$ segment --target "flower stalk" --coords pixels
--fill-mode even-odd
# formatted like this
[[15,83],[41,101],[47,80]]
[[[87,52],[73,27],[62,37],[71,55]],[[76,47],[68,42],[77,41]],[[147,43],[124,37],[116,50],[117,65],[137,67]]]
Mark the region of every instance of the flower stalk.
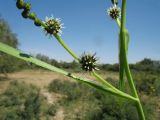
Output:
[[76,54],[69,48],[63,40],[64,39],[60,38],[61,37],[57,34],[54,34],[55,37],[58,41],[63,47],[64,49],[68,51],[68,52],[75,60],[80,61]]
[[[22,15],[23,17],[28,18],[34,21],[34,24],[37,26],[42,26],[47,33],[47,30],[50,31],[50,27],[46,23],[39,19],[37,17],[35,13],[30,13],[31,5],[28,3],[24,2],[24,0],[17,0],[17,3],[16,4],[19,9],[23,9],[25,10],[21,13],[25,13],[25,15]],[[60,37],[58,34],[58,32],[54,32],[54,29],[52,33],[49,32],[49,34],[55,35],[54,36],[57,40],[64,48],[75,60],[79,61],[79,59],[75,54],[67,45]],[[30,5],[30,7],[26,7],[29,5]],[[27,10],[25,9],[28,8]]]
[[130,70],[128,63],[127,56],[127,51],[126,47],[127,47],[126,41],[126,37],[125,37],[127,33],[125,32],[127,31],[125,26],[126,20],[126,0],[122,0],[122,9],[121,20],[120,35],[120,39],[121,51],[122,49],[121,55],[123,56],[124,66],[125,71],[126,75],[131,91],[132,95],[139,100],[136,103],[136,105],[138,112],[140,120],[145,120],[145,116],[143,110],[139,97],[136,90],[132,76]]

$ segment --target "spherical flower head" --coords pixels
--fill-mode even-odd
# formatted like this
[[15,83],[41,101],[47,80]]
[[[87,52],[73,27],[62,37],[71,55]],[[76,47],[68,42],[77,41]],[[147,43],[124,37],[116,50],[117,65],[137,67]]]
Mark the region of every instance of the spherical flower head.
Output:
[[94,70],[98,70],[97,66],[96,65],[97,58],[94,56],[97,54],[90,55],[92,54],[85,54],[85,53],[81,56],[80,60],[81,68],[86,71],[90,71],[90,72]]
[[121,16],[121,9],[119,7],[118,8],[116,4],[115,4],[107,10],[108,14],[111,18],[115,20]]
[[43,23],[45,23],[47,27],[45,28],[44,28],[47,33],[48,34],[52,35],[53,34],[58,34],[58,33],[62,34],[62,33],[61,29],[64,28],[62,22],[61,24],[61,20],[58,18],[54,18],[52,15],[50,18],[46,17],[45,22]]

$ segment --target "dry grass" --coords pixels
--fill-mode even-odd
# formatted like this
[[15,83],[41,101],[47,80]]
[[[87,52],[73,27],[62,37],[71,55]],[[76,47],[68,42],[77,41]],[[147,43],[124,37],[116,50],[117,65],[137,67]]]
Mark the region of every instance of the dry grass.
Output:
[[23,81],[28,84],[32,84],[38,87],[43,88],[47,86],[52,80],[57,79],[64,80],[68,80],[70,79],[62,75],[52,72],[41,70],[25,70],[23,71],[17,72],[8,74],[8,80],[4,80],[3,83],[0,84],[6,83],[12,80]]
[[[22,71],[8,74],[8,79],[4,79],[0,81],[1,85],[0,83],[0,89],[4,89],[7,85],[8,82],[11,81],[15,80],[20,81],[24,81],[25,83],[32,84],[40,88],[44,88],[44,87],[48,86],[49,83],[55,79],[64,80],[71,80],[71,79],[63,75],[57,73],[44,70],[24,70]],[[118,79],[117,77],[117,73],[110,72],[101,73],[103,74],[101,75],[105,77],[103,78],[107,78],[109,76],[114,79]],[[92,76],[87,73],[76,73],[74,74],[80,77],[84,78],[95,79]],[[0,76],[0,77],[4,77],[1,73]]]

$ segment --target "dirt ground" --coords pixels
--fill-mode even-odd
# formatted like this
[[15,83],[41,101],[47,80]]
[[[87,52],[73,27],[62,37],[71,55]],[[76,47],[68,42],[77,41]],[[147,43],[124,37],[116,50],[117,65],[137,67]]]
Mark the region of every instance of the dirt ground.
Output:
[[[0,85],[0,90],[3,90],[9,82],[9,81],[14,80],[20,81],[24,81],[25,83],[32,84],[40,88],[44,88],[52,81],[56,79],[61,80],[66,80],[75,81],[73,80],[72,79],[68,77],[57,73],[44,70],[23,70],[23,71],[11,73],[8,74],[8,76],[7,80],[3,74],[0,74],[0,78],[5,78],[0,80],[1,84]],[[105,79],[109,74],[110,77],[114,79],[118,79],[117,76],[117,74],[112,72],[108,72],[106,73],[102,73],[102,77],[103,75]],[[87,73],[75,73],[75,75],[76,75],[83,78],[94,79],[92,76]]]

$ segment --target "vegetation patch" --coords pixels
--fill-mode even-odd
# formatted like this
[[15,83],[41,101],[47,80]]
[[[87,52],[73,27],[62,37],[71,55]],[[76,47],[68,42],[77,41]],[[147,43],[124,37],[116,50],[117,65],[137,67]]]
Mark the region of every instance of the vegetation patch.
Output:
[[[87,85],[75,82],[63,81],[56,79],[51,82],[48,87],[49,92],[55,92],[66,96],[68,96],[61,99],[61,103],[60,101],[58,105],[64,108],[65,120],[138,120],[138,114],[135,107],[133,102],[127,101],[123,100],[125,99],[120,99],[116,97],[109,95],[105,94],[105,93],[95,89],[95,88],[88,87]],[[154,90],[152,94],[148,94],[146,90],[141,88],[145,84],[141,84],[147,81],[145,80],[146,76],[141,73],[137,73],[135,74],[134,75],[134,79],[135,77],[137,87],[141,96],[142,102],[145,109],[146,117],[147,120],[155,119],[156,120],[160,119],[158,115],[159,114],[156,110],[156,108],[158,101],[157,97],[160,96]],[[118,86],[116,81],[110,78],[105,79],[113,84],[113,85]],[[156,74],[154,75],[149,75],[148,79],[152,79],[153,76],[157,78],[157,80],[154,81],[158,81],[158,78]],[[158,85],[154,83],[153,86],[155,87]],[[156,97],[151,97],[154,95]],[[149,112],[151,114],[146,114]]]
[[0,95],[0,117],[1,120],[41,120],[41,118],[49,119],[55,115],[56,107],[53,105],[48,104],[46,99],[41,95],[40,94],[39,89],[34,86],[28,85],[22,82],[12,81],[14,82],[11,82],[8,88],[2,93]]

